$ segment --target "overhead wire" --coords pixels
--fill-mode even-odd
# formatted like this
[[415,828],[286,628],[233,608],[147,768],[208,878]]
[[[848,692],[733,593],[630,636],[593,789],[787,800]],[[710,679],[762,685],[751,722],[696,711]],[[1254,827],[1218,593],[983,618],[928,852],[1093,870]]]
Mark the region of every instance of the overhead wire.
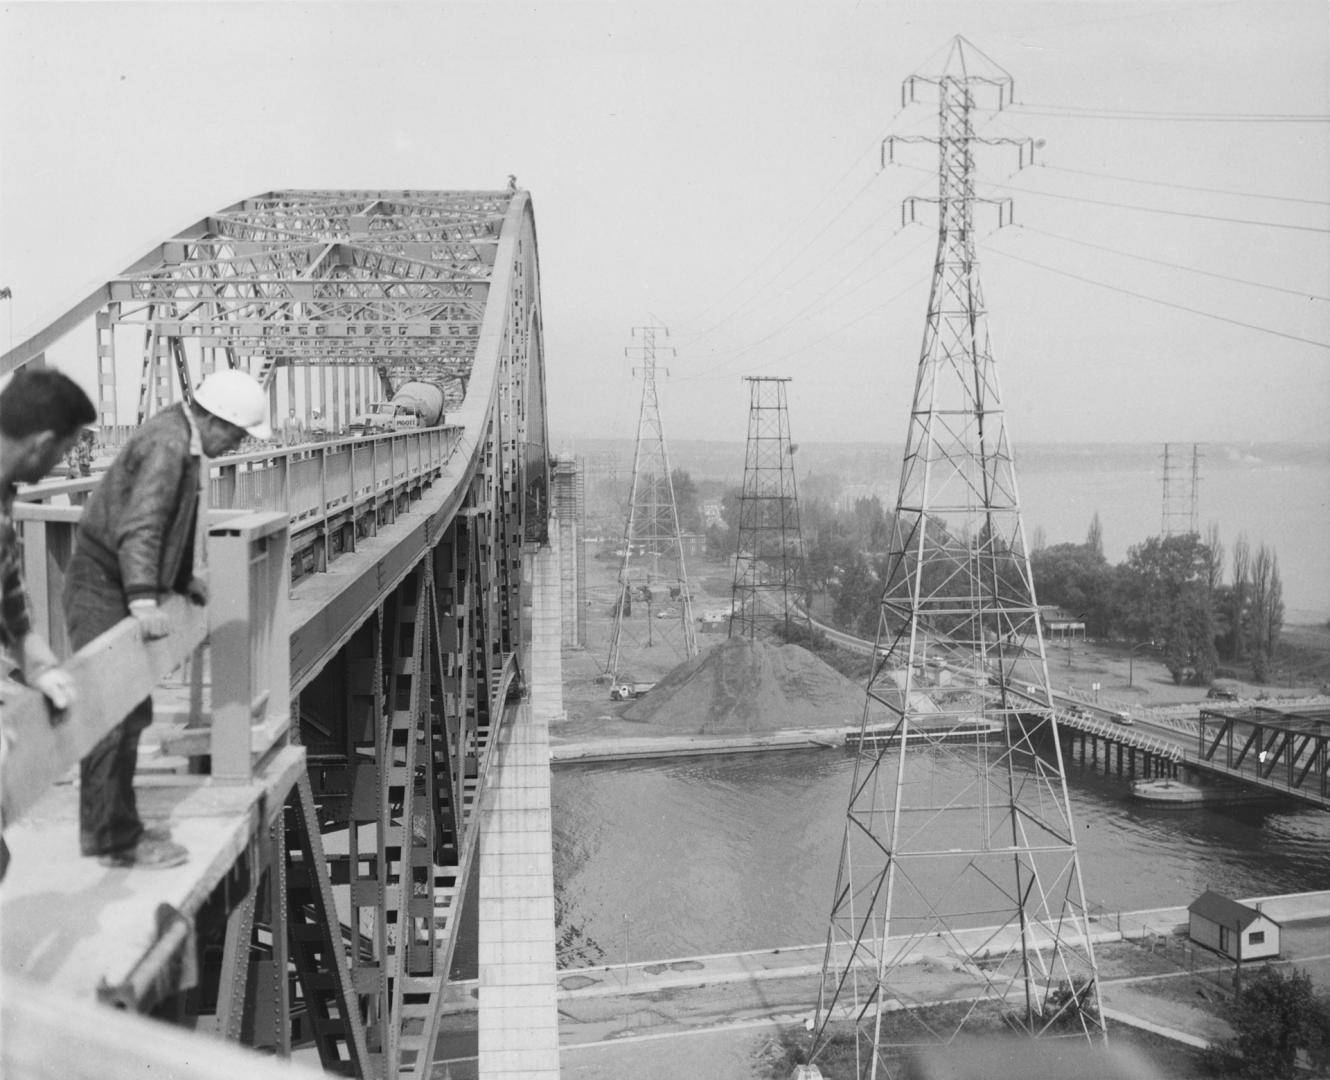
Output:
[[990,251],[1009,259],[1052,273],[1163,306],[1233,325],[1320,348],[1330,349],[1329,343],[1261,326],[1174,302],[1123,287],[1114,285],[1032,260],[996,247],[989,247]]
[[[845,281],[856,273],[866,262],[875,257],[906,229],[908,225],[896,230],[872,251],[844,273],[840,278],[785,321],[762,337],[748,343],[735,351],[726,353],[723,359],[716,362],[728,365],[766,342],[803,317]],[[871,284],[913,252],[917,248],[917,244],[901,252],[899,257],[885,264],[875,273],[866,277],[857,285],[842,295],[848,297]]]
[[1017,222],[1014,226],[1018,230],[1035,234],[1124,257],[1226,281],[1310,299],[1330,302],[1330,297],[1297,289],[1249,280],[1202,269],[1197,267],[1155,258],[1060,234]]
[[1035,162],[1035,168],[1112,180],[1122,182],[1204,193],[1270,200],[1322,206],[1330,206],[1330,200],[1325,200],[1240,191],[1121,176],[1094,171],[1077,169],[1040,162]]
[[[862,161],[877,149],[877,144],[872,144],[862,151],[805,215],[789,229],[787,233],[771,247],[763,257],[754,263],[754,267],[729,289],[720,294],[708,305],[686,322],[697,322],[751,280],[788,241],[801,228],[810,220],[843,182],[858,168]],[[851,204],[869,184],[865,184],[851,199]],[[902,111],[898,110],[889,123]],[[876,173],[868,182],[876,178]]]
[[1089,119],[1138,120],[1169,122],[1266,123],[1330,123],[1330,114],[1256,113],[1251,114],[1110,109],[1089,107],[1061,106],[1038,103],[1014,102],[1007,110],[1019,114]]
[[[799,313],[801,315],[842,283],[854,275],[863,264],[881,252],[898,236],[909,227],[904,223],[897,228],[871,252],[839,277],[834,283]],[[834,258],[843,258],[845,254],[844,249],[834,248],[821,261],[810,266],[801,277],[797,278],[786,287],[786,292],[811,276]],[[766,335],[758,341],[743,347],[742,351],[746,351],[767,340],[782,328],[800,316],[796,315],[784,323],[775,331]],[[869,229],[880,222],[892,211],[888,210],[874,219],[870,224]],[[915,195],[925,185],[921,183],[910,192],[908,197]],[[699,340],[704,335],[700,334],[693,341]],[[712,350],[710,355],[714,355],[717,350]],[[782,292],[776,299],[784,297]],[[892,262],[888,266],[896,264]]]
[[1045,191],[999,182],[990,184],[997,189],[1076,202],[1171,216],[1254,226],[1265,228],[1321,233],[1330,233],[1330,227],[1315,226],[1275,222],[1161,208]]
[[842,217],[880,176],[881,171],[872,175],[854,194],[848,202],[812,237],[797,251],[771,274],[753,294],[733,308],[730,312],[712,325],[689,336],[696,340],[706,337],[735,318],[744,310],[764,295],[765,290],[773,284],[815,244],[826,235],[827,231]]

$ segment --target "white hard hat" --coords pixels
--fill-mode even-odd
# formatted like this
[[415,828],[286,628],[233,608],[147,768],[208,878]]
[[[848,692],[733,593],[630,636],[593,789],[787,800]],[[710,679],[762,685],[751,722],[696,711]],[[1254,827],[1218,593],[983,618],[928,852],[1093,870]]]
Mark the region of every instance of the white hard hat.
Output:
[[245,429],[253,438],[266,439],[271,437],[272,431],[269,420],[266,396],[258,381],[245,372],[235,369],[225,369],[209,374],[195,392],[195,403],[211,414]]

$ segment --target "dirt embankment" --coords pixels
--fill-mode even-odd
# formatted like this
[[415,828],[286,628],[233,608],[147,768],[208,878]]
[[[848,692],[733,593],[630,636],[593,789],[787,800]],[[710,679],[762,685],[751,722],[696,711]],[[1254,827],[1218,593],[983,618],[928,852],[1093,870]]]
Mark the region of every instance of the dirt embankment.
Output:
[[731,638],[674,669],[645,696],[633,702],[622,714],[625,720],[647,723],[675,734],[732,735],[805,728],[845,728],[861,723],[865,694],[863,687],[849,680],[802,647]]

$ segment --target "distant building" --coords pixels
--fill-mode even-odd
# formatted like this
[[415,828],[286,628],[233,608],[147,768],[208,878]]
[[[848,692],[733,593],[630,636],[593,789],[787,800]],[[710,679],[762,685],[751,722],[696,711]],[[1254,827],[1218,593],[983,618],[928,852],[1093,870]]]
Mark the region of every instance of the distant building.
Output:
[[1191,940],[1239,962],[1276,957],[1280,950],[1280,925],[1257,909],[1207,890],[1189,906],[1189,936]]
[[1045,638],[1049,640],[1085,639],[1086,635],[1086,627],[1083,618],[1069,613],[1057,606],[1040,606],[1040,616]]

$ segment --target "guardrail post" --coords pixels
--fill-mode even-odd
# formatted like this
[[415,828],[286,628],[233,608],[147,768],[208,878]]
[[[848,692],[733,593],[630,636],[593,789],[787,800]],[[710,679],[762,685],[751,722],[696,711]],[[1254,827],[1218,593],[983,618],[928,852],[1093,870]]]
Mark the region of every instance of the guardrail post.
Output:
[[289,723],[290,668],[287,611],[289,603],[289,535],[286,514],[254,513],[232,518],[209,527],[210,627],[211,651],[211,739],[212,777],[217,781],[246,782],[252,778],[253,727]]

